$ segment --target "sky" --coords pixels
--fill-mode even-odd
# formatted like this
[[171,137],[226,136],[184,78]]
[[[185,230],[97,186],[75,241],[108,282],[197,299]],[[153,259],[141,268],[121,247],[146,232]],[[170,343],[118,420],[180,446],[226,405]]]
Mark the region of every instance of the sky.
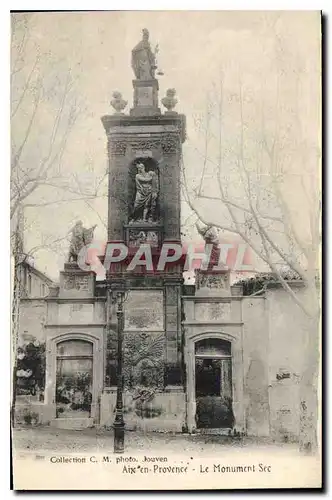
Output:
[[[71,197],[70,189],[77,190],[77,182],[88,191],[103,178],[107,165],[106,137],[100,117],[112,113],[110,102],[113,91],[118,90],[128,102],[127,112],[132,105],[133,93],[132,84],[133,74],[130,64],[131,50],[141,38],[141,30],[148,27],[152,46],[159,44],[159,65],[165,74],[159,78],[159,99],[165,95],[167,88],[176,88],[178,101],[177,110],[187,116],[187,140],[183,147],[184,164],[190,188],[198,185],[204,163],[205,139],[202,127],[206,122],[207,101],[212,103],[213,114],[217,108],[222,90],[222,121],[213,116],[209,126],[208,160],[202,193],[215,193],[215,162],[219,154],[218,135],[221,128],[223,141],[222,156],[223,175],[234,199],[242,200],[244,194],[234,167],[240,132],[239,97],[241,88],[244,104],[245,158],[250,170],[266,176],[266,162],[261,152],[261,130],[263,117],[267,141],[271,145],[276,129],[280,132],[279,167],[283,176],[283,192],[289,203],[290,213],[305,239],[308,235],[307,193],[319,186],[320,132],[320,20],[318,12],[201,11],[119,12],[91,12],[37,13],[29,14],[27,40],[20,71],[14,75],[12,86],[12,105],[20,104],[11,126],[12,141],[17,145],[21,143],[28,126],[38,82],[43,82],[43,96],[22,156],[22,170],[38,164],[47,153],[54,121],[68,74],[71,86],[63,119],[59,127],[58,141],[66,134],[66,112],[73,101],[80,112],[69,134],[56,179],[51,186],[40,186],[30,197],[25,214],[27,227],[25,241],[26,249],[43,246],[35,255],[35,266],[56,280],[63,265],[69,242],[64,238],[77,219],[81,219],[86,226],[97,224],[95,238],[104,240],[107,232],[101,220],[107,218],[107,199],[103,197],[87,201],[60,201]],[[200,208],[211,222],[227,221],[227,213],[221,203],[204,201]],[[186,224],[184,231],[189,239],[200,239],[194,228],[195,218],[184,201],[181,215]],[[12,69],[17,56],[18,42],[23,31],[17,30],[12,47]],[[30,76],[29,85],[22,101],[18,100]],[[99,192],[105,192],[105,179]],[[266,210],[273,212],[274,208],[266,205]],[[59,240],[59,245],[54,247],[53,240]]]

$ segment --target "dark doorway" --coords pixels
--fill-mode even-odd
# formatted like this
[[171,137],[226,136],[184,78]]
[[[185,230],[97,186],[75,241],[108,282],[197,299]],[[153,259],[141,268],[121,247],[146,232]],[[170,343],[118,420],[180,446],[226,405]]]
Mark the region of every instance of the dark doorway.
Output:
[[196,397],[211,396],[220,396],[220,368],[218,360],[208,359],[202,359],[196,358]]
[[196,345],[195,368],[196,418],[196,424],[197,428],[232,428],[234,423],[234,418],[232,408],[232,370],[230,348],[230,343],[214,339],[205,339]]

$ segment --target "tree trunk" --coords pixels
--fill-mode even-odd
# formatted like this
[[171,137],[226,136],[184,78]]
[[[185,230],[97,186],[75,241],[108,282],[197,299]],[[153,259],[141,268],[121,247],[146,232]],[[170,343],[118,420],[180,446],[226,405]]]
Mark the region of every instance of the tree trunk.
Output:
[[15,413],[16,403],[17,383],[17,362],[15,358],[13,369],[12,380],[12,394],[11,413],[11,424],[14,429],[15,426]]
[[318,424],[319,414],[318,385],[320,382],[320,372],[319,367],[320,355],[319,346],[320,332],[319,315],[309,319],[308,329],[306,331],[305,354],[304,359],[305,363],[300,383],[300,422],[299,437],[300,451],[307,453],[313,453],[317,451],[318,447]]

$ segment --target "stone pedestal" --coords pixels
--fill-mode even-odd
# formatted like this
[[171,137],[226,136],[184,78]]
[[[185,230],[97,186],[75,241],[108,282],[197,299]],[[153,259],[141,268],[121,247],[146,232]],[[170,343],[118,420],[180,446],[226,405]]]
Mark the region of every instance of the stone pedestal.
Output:
[[154,79],[150,80],[133,80],[134,94],[134,105],[130,112],[130,116],[147,116],[160,115],[161,112],[158,106],[158,92],[159,88],[158,81],[159,80]]
[[60,271],[60,281],[59,298],[63,299],[76,298],[89,298],[94,296],[95,280],[95,274],[90,271],[84,271],[80,269],[76,263],[66,263],[64,267],[64,271]]

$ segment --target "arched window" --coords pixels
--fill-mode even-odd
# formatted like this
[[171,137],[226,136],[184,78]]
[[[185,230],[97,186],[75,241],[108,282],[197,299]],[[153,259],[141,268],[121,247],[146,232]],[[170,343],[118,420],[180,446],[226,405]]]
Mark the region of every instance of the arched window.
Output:
[[57,417],[89,417],[91,412],[92,390],[93,360],[93,346],[91,342],[83,340],[74,339],[64,341],[57,344],[57,366],[56,389],[56,395]]
[[205,338],[195,343],[195,356],[216,357],[229,357],[231,354],[231,343],[225,340],[216,338]]

